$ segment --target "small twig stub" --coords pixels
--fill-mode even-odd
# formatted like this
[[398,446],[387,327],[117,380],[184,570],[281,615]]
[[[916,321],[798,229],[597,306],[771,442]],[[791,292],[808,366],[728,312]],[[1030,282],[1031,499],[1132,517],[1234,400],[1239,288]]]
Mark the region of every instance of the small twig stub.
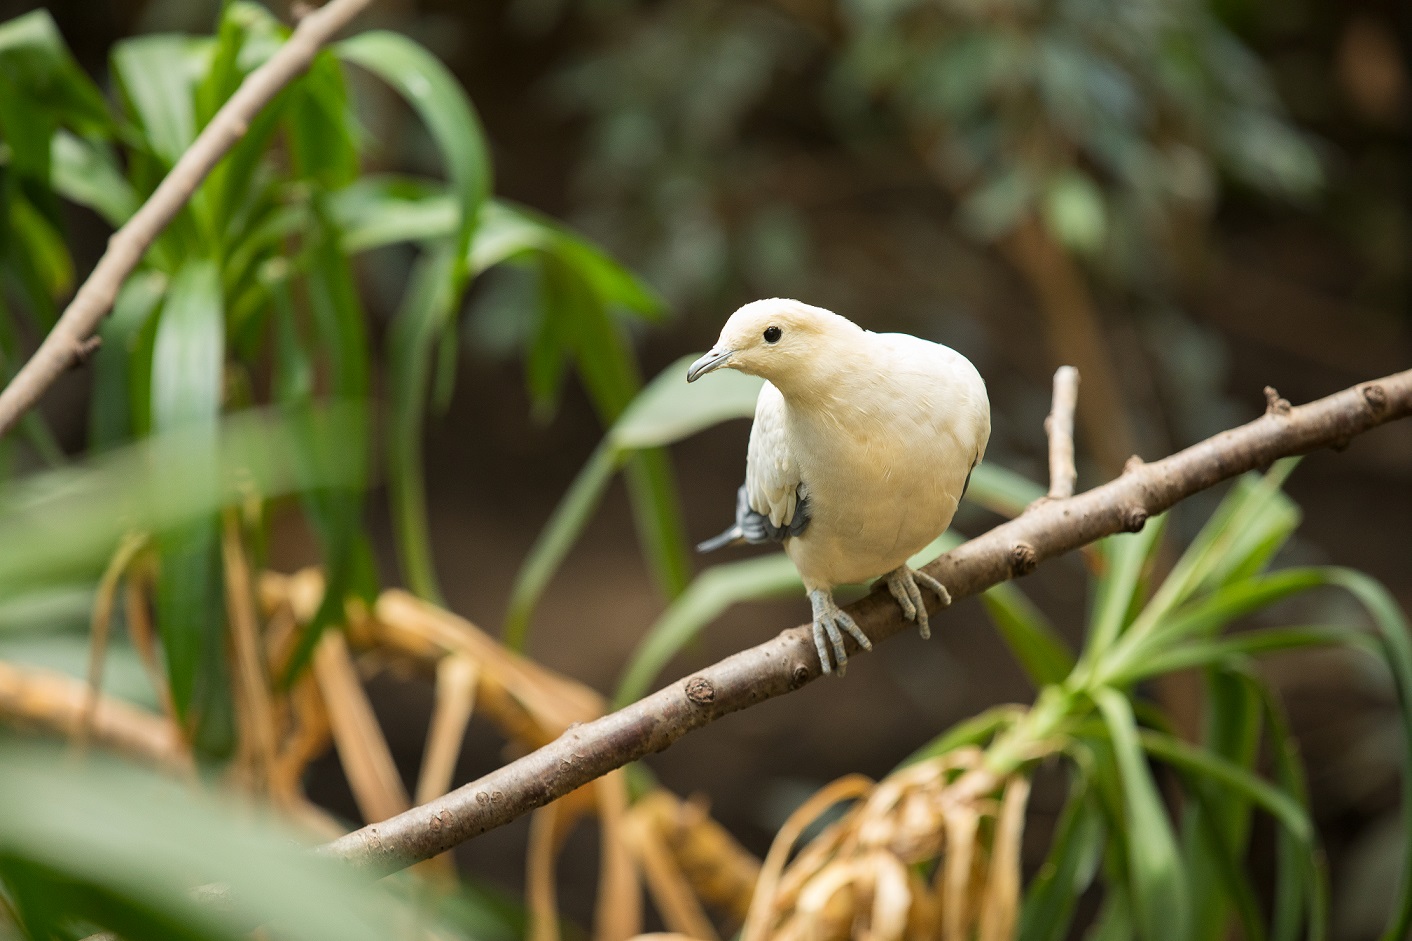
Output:
[[1077,478],[1074,448],[1074,425],[1079,379],[1077,368],[1062,365],[1054,374],[1051,410],[1044,424],[1048,438],[1050,477],[1049,499],[1063,499],[1074,495]]

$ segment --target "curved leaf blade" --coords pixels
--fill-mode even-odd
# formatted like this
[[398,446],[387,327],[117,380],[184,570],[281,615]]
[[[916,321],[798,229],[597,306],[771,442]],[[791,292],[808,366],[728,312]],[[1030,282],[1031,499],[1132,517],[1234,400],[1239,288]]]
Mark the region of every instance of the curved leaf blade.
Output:
[[1189,913],[1187,879],[1167,812],[1142,753],[1136,721],[1129,701],[1115,690],[1105,687],[1094,691],[1093,697],[1105,720],[1119,768],[1124,800],[1124,813],[1127,832],[1128,868],[1132,885],[1134,914],[1140,936],[1149,941],[1164,941],[1169,938],[1184,937]]
[[[334,48],[340,58],[364,68],[393,86],[415,109],[438,146],[456,194],[460,217],[455,236],[455,252],[457,259],[467,259],[481,211],[491,191],[491,163],[480,121],[467,95],[449,70],[426,49],[403,35],[375,29],[340,42]],[[456,283],[458,288],[464,284],[465,261],[458,261]]]

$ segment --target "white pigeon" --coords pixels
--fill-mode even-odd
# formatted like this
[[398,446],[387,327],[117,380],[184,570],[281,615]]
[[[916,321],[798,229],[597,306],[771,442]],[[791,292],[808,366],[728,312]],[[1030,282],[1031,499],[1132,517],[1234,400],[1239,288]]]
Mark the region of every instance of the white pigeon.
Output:
[[813,609],[813,634],[823,672],[831,672],[828,648],[841,675],[847,659],[840,627],[868,650],[872,642],[833,599],[833,588],[883,577],[907,618],[916,622],[924,639],[930,628],[919,584],[936,594],[944,608],[951,600],[942,583],[907,566],[907,560],[946,530],[968,485],[971,471],[982,459],[990,431],[989,403],[983,379],[968,359],[948,347],[905,334],[876,334],[828,310],[776,297],[745,304],[728,319],[715,346],[688,368],[688,383],[717,368],[732,368],[766,379],[758,398],[748,448],[745,484],[739,489],[735,525],[698,547],[705,552],[727,544],[780,542],[800,573]]

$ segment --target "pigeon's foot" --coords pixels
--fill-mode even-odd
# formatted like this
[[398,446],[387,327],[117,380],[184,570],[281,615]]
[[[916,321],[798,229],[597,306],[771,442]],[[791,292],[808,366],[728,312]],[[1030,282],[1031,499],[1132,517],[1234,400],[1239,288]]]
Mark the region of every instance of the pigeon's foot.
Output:
[[[871,650],[873,644],[853,619],[837,605],[829,591],[820,589],[808,592],[813,611],[813,635],[823,673],[828,674],[836,671],[840,677],[845,673],[847,660],[842,631],[851,635],[864,650]],[[831,666],[829,655],[830,645],[833,653],[833,665]]]
[[938,581],[926,573],[912,569],[905,564],[885,576],[888,589],[901,607],[905,618],[917,623],[922,638],[929,638],[930,632],[927,610],[921,596],[920,585],[930,589],[940,599],[940,608],[951,605],[951,598],[945,587]]

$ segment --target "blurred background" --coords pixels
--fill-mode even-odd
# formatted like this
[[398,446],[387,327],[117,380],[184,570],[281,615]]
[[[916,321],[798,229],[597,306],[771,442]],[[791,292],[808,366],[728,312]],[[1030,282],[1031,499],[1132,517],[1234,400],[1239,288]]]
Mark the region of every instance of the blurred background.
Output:
[[[1078,442],[1081,489],[1109,479],[1132,453],[1152,460],[1262,413],[1266,384],[1297,404],[1412,364],[1412,8],[1399,0],[492,0],[470,3],[382,0],[359,22],[404,32],[432,50],[464,84],[484,123],[499,194],[570,224],[647,281],[666,301],[664,319],[630,326],[643,376],[708,346],[736,306],[762,296],[792,296],[836,311],[871,329],[907,331],[955,347],[977,364],[990,390],[995,427],[986,461],[1044,480],[1044,419],[1055,365],[1080,367]],[[854,662],[845,683],[825,682],[706,728],[646,764],[678,794],[706,794],[715,816],[757,855],[801,797],[850,770],[880,777],[925,739],[994,703],[1031,701],[1033,691],[972,599],[944,614],[927,643],[909,634]],[[474,282],[458,324],[460,358],[450,405],[427,418],[424,453],[431,554],[447,608],[494,632],[505,618],[515,575],[549,516],[604,435],[600,410],[574,377],[548,405],[525,381],[523,309],[536,288],[521,271],[495,269]],[[1338,937],[1369,937],[1382,923],[1375,901],[1395,876],[1398,741],[1388,684],[1340,653],[1283,657],[1264,668],[1287,700],[1331,862]],[[666,601],[638,548],[627,490],[615,483],[534,612],[529,654],[606,694]],[[1350,565],[1376,576],[1412,610],[1412,427],[1403,422],[1305,460],[1286,487],[1305,515],[1288,559]],[[44,3],[83,69],[105,87],[113,42],[149,32],[211,32],[220,6],[203,0]],[[691,543],[725,526],[743,473],[748,422],[714,427],[670,449]],[[439,175],[437,149],[418,120],[382,89],[356,87],[372,166]],[[803,597],[734,607],[663,670],[666,681],[807,619]],[[381,675],[370,690],[400,767],[417,768],[433,694],[425,681]],[[1046,564],[1023,585],[1067,639],[1081,640],[1087,588],[1079,560]],[[461,865],[511,892],[522,891],[526,820],[458,849]],[[89,377],[78,370],[49,393],[43,409],[66,452],[84,448]],[[354,271],[374,324],[392,320],[410,256],[379,255]],[[565,913],[584,919],[593,906],[593,832],[576,832],[560,865]],[[313,532],[291,516],[269,538],[269,567],[288,572],[320,559]],[[312,767],[311,796],[347,820],[359,815],[333,757]],[[400,581],[387,501],[371,499],[367,512],[381,583]],[[69,241],[79,273],[91,267],[109,231],[93,215],[69,210]],[[500,739],[474,722],[455,779],[466,781],[501,764]],[[1063,793],[1039,788],[1032,804],[1033,865]],[[1195,693],[1174,679],[1158,693],[1179,719],[1195,724]],[[1189,536],[1215,503],[1198,497],[1176,513],[1174,533]],[[969,506],[955,526],[975,535],[999,518]],[[40,6],[5,0],[0,21]]]

